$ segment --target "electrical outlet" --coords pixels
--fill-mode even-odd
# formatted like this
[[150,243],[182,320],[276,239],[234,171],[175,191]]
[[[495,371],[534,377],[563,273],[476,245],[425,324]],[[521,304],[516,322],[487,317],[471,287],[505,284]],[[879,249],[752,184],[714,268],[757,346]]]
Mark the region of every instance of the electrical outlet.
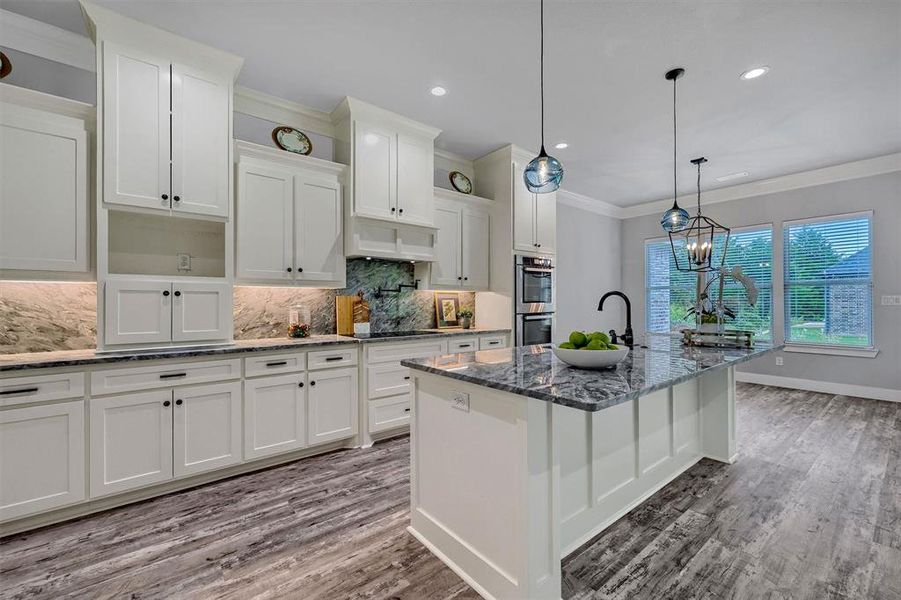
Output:
[[883,295],[881,298],[881,304],[884,306],[901,306],[901,295]]
[[184,253],[177,253],[177,269],[180,271],[191,271],[191,255]]
[[775,362],[777,366],[784,366],[784,361],[783,357],[779,356],[777,358],[776,356]]
[[454,392],[452,399],[452,407],[465,412],[469,412],[470,408],[470,397],[468,393],[462,392]]

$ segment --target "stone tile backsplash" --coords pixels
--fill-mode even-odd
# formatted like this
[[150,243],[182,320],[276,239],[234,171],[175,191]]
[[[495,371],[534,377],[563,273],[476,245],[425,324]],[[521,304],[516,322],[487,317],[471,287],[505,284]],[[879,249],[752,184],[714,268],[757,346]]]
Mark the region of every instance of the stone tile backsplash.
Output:
[[[254,339],[286,336],[288,312],[293,305],[304,304],[311,309],[313,334],[335,333],[335,302],[336,295],[353,295],[362,290],[371,307],[371,331],[408,330],[436,327],[433,292],[405,290],[399,294],[391,293],[375,298],[377,287],[396,288],[400,283],[413,284],[415,267],[410,263],[376,260],[352,259],[347,262],[347,288],[340,290],[253,286],[236,286],[234,290],[234,317],[235,339]],[[0,286],[0,353],[12,353],[91,348],[96,344],[96,283],[54,283],[1,281]],[[460,292],[461,306],[474,308],[474,292]]]

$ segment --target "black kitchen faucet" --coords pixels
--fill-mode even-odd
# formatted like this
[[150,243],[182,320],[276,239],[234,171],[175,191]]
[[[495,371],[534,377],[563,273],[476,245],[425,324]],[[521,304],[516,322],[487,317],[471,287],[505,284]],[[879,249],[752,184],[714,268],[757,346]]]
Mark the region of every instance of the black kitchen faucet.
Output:
[[[610,291],[603,295],[599,302],[598,311],[602,311],[605,300],[611,296],[619,296],[624,300],[626,307],[626,327],[621,337],[621,343],[632,348],[634,341],[631,319],[631,303],[628,297],[623,293],[619,291]],[[618,340],[615,330],[611,329],[609,332],[611,337],[611,343],[615,344]]]

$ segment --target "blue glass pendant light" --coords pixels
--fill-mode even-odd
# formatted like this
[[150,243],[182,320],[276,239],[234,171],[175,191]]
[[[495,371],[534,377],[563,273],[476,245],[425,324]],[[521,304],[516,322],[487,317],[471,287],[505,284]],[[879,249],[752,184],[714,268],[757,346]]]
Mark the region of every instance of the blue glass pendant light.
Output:
[[540,77],[541,107],[541,149],[538,156],[529,162],[524,171],[523,177],[527,189],[531,192],[540,194],[554,192],[559,188],[563,178],[564,171],[560,162],[555,158],[547,154],[544,144],[544,47],[543,38],[544,34],[543,19],[544,12],[543,7],[544,0],[540,2]]
[[689,222],[690,217],[687,211],[679,206],[677,200],[677,139],[676,116],[676,80],[684,75],[684,69],[680,68],[676,68],[667,72],[664,77],[673,82],[673,170],[674,196],[674,205],[662,215],[661,222],[662,228],[669,233],[681,231],[687,227]]

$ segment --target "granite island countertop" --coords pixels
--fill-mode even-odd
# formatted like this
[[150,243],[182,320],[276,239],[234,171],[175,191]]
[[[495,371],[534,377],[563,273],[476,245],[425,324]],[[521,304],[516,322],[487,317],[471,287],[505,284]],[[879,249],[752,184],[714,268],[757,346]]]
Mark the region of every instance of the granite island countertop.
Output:
[[554,357],[550,345],[532,346],[465,353],[428,358],[404,360],[402,364],[410,368],[590,412],[602,410],[691,379],[703,374],[751,360],[783,346],[758,341],[752,349],[683,347],[679,338],[666,335],[648,334],[644,347],[635,346],[626,358],[614,368],[602,370],[585,370],[572,367]]
[[316,335],[300,339],[279,338],[240,340],[227,344],[207,346],[102,352],[93,349],[38,352],[0,355],[0,373],[33,369],[83,366],[168,359],[217,357],[261,352],[305,350],[341,345],[383,342],[403,342],[445,337],[492,334],[510,334],[511,329],[468,329],[420,330],[407,335],[387,338],[365,339],[336,335]]

